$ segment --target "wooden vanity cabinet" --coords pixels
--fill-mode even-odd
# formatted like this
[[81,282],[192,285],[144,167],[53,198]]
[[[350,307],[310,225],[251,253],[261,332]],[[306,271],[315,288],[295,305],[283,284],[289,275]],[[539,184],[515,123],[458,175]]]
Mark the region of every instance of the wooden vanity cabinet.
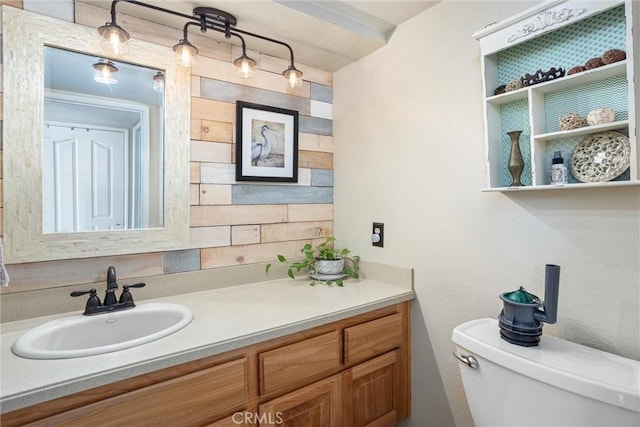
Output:
[[410,415],[410,364],[409,301],[225,353],[171,367],[38,404],[1,415],[0,422],[3,427],[20,426],[187,426],[267,426],[334,427],[391,426]]

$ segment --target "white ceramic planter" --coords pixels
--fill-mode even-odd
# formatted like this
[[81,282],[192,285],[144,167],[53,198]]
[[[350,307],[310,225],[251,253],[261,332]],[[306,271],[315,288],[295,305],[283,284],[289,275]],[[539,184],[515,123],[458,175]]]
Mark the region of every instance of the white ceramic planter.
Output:
[[344,269],[344,259],[339,259],[335,260],[316,260],[315,265],[315,269],[317,274],[326,275],[333,275],[342,274]]

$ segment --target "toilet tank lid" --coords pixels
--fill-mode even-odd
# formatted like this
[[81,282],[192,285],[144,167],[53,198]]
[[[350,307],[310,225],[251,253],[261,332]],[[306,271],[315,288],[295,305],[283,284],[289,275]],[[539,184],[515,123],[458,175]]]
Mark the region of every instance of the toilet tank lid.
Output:
[[499,337],[499,328],[497,320],[488,318],[474,320],[461,324],[454,329],[452,339],[458,346],[487,360],[534,379],[571,392],[633,411],[640,412],[640,362],[548,335],[542,335],[539,347],[524,347],[511,344]]

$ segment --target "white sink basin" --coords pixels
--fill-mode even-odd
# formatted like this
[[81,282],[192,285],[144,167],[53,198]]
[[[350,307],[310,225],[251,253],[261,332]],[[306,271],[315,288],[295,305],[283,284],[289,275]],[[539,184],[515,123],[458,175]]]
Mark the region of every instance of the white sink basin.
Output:
[[103,314],[89,316],[79,315],[53,320],[32,329],[21,335],[11,348],[17,356],[35,359],[63,359],[87,356],[116,351],[144,344],[167,336],[187,326],[193,318],[192,312],[187,308],[176,304],[166,303],[144,303],[131,309]]

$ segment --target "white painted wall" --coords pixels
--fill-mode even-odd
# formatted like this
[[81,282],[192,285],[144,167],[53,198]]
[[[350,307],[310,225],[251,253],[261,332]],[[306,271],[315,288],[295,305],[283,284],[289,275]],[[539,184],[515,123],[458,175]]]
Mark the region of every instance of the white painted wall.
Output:
[[[413,416],[409,424],[422,427],[472,424],[450,340],[453,327],[472,318],[496,317],[502,307],[497,295],[522,285],[542,297],[545,263],[562,265],[558,324],[545,326],[544,332],[628,357],[640,358],[639,318],[640,244],[640,188],[586,189],[509,194],[481,192],[485,182],[479,46],[470,34],[533,5],[529,2],[475,2],[445,1],[399,27],[386,47],[335,73],[333,109],[335,144],[335,232],[341,246],[347,246],[365,259],[415,268],[415,289],[418,295],[413,314]],[[372,221],[385,222],[385,248],[373,248],[369,240]]]

